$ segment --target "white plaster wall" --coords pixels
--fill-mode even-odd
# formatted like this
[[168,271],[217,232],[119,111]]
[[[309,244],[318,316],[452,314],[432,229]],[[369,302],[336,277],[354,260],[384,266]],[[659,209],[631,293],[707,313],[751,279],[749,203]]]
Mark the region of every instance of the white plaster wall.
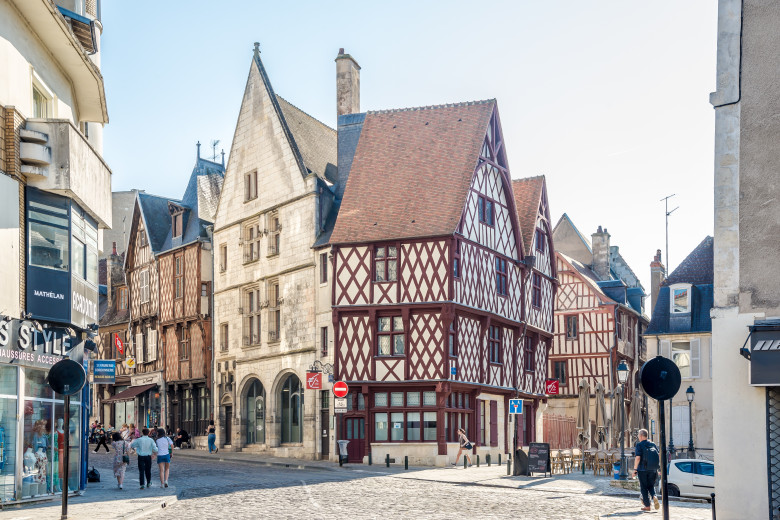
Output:
[[0,176],[0,226],[0,285],[3,289],[0,293],[0,314],[16,318],[20,317],[20,257],[19,244],[20,240],[19,199],[19,185],[18,181],[1,173]]

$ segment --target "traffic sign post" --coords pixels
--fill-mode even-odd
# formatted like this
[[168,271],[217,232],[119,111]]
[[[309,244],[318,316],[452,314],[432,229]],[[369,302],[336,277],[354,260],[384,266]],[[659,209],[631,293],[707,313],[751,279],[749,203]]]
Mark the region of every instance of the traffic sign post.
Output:
[[523,399],[509,399],[509,414],[523,414]]
[[340,398],[345,398],[349,391],[349,387],[344,381],[339,381],[335,383],[332,388],[332,391],[335,397]]
[[334,413],[339,414],[343,414],[347,412],[348,404],[348,400],[345,398],[335,398],[334,401]]

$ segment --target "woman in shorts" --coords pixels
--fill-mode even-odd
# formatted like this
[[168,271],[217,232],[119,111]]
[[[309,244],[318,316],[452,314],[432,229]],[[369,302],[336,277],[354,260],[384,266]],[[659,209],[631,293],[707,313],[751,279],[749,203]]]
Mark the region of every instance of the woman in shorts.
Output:
[[467,437],[464,429],[459,427],[458,432],[458,438],[460,446],[459,450],[456,457],[456,461],[452,464],[455,466],[457,465],[462,453],[467,460],[470,467],[471,461],[470,457],[468,453],[473,447]]
[[158,428],[157,433],[157,438],[155,441],[158,449],[157,456],[161,486],[167,488],[170,468],[171,454],[170,448],[174,445],[170,438],[165,435],[165,431],[161,428]]

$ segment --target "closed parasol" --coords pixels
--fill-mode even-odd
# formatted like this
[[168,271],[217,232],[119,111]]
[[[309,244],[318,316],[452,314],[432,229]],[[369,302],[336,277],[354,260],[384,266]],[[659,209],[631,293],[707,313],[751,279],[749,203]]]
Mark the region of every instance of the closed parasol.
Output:
[[632,396],[629,420],[629,429],[631,433],[631,438],[635,443],[638,439],[638,430],[644,427],[642,423],[642,405],[643,401],[641,391],[640,389],[635,389]]
[[596,441],[600,446],[608,441],[605,397],[604,395],[605,391],[602,383],[597,383],[595,394],[596,396],[595,420],[596,424]]
[[590,416],[589,418],[590,405],[589,401],[590,395],[589,385],[586,379],[582,379],[578,386],[578,401],[577,418],[578,442],[583,448],[590,445]]
[[[621,433],[621,414],[625,412],[625,407],[623,395],[621,391],[618,388],[614,393],[612,413],[611,424],[611,429],[612,437],[615,443],[615,446],[619,445]],[[625,421],[622,425],[625,425]]]

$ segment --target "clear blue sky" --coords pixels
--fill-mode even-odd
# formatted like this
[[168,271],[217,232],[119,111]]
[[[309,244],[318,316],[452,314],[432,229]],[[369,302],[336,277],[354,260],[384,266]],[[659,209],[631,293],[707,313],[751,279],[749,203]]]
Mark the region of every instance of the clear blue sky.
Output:
[[263,60],[276,92],[323,122],[335,125],[335,56],[341,46],[361,64],[361,110],[407,107],[491,98],[498,99],[512,177],[546,174],[554,223],[566,211],[584,235],[590,235],[598,225],[604,225],[649,292],[649,264],[657,248],[664,248],[663,196],[676,192],[672,207],[679,205],[670,222],[670,262],[673,269],[713,228],[713,164],[714,114],[707,97],[714,90],[717,3],[705,0],[640,2],[610,1],[501,2],[423,1],[409,2],[236,2],[103,2],[102,60],[110,120],[106,128],[104,155],[113,172],[113,190],[136,189],[181,198],[194,161],[196,140],[203,143],[203,156],[214,138],[228,154],[251,60],[253,41],[260,41]]

